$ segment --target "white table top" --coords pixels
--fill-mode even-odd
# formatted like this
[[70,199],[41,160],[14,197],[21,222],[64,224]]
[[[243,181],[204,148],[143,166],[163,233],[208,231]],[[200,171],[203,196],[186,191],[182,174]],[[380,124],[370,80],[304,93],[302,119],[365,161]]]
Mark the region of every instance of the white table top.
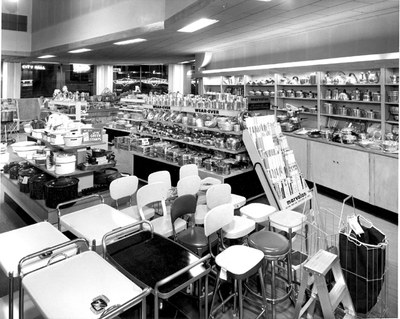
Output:
[[142,292],[142,289],[135,284],[105,260],[96,253],[92,251],[87,251],[53,264],[47,267],[34,272],[24,277],[22,281],[23,286],[45,318],[70,319],[70,318],[81,319],[99,318],[102,313],[96,314],[91,310],[91,304],[96,297],[105,296],[109,301],[105,309],[117,305],[121,305],[135,297]]
[[[14,272],[14,277],[17,277],[18,273],[18,264],[21,259],[26,256],[44,249],[53,246],[69,241],[69,239],[56,228],[47,222],[40,222],[34,224],[6,232],[0,234],[0,266],[6,275],[10,272]],[[47,263],[47,259],[41,259],[37,258],[26,264],[26,267],[38,262],[43,264]]]
[[103,236],[111,230],[137,222],[135,219],[106,204],[98,204],[60,217],[61,226],[68,230],[78,237],[82,237],[91,242],[96,239],[96,246],[101,245]]

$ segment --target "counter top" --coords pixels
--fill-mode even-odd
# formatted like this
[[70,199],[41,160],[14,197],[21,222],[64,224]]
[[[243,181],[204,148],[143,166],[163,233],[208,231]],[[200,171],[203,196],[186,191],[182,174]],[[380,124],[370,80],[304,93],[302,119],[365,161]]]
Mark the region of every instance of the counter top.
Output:
[[318,137],[320,138],[314,138],[307,136],[309,135],[304,135],[296,134],[292,132],[284,132],[284,135],[290,136],[307,140],[315,142],[322,143],[330,145],[337,146],[341,147],[358,151],[366,152],[389,157],[398,159],[398,153],[394,153],[384,152],[384,151],[365,148],[356,144],[346,144],[329,141],[325,139]]

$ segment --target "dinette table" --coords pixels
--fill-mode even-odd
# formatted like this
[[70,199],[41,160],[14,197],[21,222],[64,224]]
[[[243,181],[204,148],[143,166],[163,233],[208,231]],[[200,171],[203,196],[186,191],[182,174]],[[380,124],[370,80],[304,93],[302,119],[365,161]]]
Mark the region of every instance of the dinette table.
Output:
[[[18,265],[21,259],[28,255],[42,250],[51,246],[54,246],[69,241],[69,239],[54,226],[47,222],[40,222],[34,224],[6,232],[0,234],[0,267],[5,274],[9,276],[9,318],[12,319],[14,314],[13,312],[14,296],[14,281],[18,276]],[[41,256],[31,261],[31,262],[26,269],[40,267],[48,262],[49,256]],[[75,249],[70,247],[64,253],[68,255],[73,254]]]
[[[139,287],[94,251],[86,250],[67,258],[63,256],[54,263],[50,262],[47,266],[26,274],[22,277],[21,284],[25,292],[29,294],[33,302],[40,311],[44,318],[50,319],[55,318],[112,318],[137,304],[142,303],[142,318],[146,318],[146,297],[151,291],[147,288],[143,289]],[[54,255],[52,258],[56,259],[60,256]]]
[[[103,236],[107,233],[115,229],[135,223],[137,220],[130,216],[104,203],[101,196],[96,194],[61,203],[57,208],[59,219],[59,228],[70,232],[77,237],[85,238],[90,243],[91,249],[101,253],[101,244]],[[95,205],[63,215],[61,213],[62,206],[68,205],[94,196],[99,196],[101,201],[100,204]]]
[[[209,255],[200,258],[185,247],[168,238],[153,232],[152,224],[147,221],[142,221],[137,223],[109,233],[104,236],[103,241],[103,250],[106,259],[133,281],[141,287],[150,287],[154,297],[154,318],[159,318],[159,299],[167,299],[198,281],[199,315],[203,312],[201,298],[204,301],[204,318],[207,318],[208,310],[208,305],[207,298],[202,296],[208,296],[208,275],[211,270],[211,267],[208,262],[211,257],[210,253]],[[202,278],[204,278],[204,294],[202,295]],[[137,230],[138,224],[142,230]]]

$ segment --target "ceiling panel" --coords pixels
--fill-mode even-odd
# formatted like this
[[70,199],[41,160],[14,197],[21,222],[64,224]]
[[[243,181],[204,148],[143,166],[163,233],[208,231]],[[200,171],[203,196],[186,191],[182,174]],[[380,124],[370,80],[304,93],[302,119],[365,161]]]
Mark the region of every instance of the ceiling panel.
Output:
[[[207,51],[215,51],[247,45],[251,41],[261,41],[324,28],[395,12],[399,14],[399,0],[273,0],[269,2],[264,2],[253,0],[198,0],[191,5],[159,24],[159,30],[145,26],[117,34],[113,34],[79,43],[73,43],[32,53],[31,60],[42,54],[54,54],[58,56],[53,61],[70,62],[111,63],[125,61],[133,64],[145,61],[149,63],[175,63],[192,58],[197,53]],[[186,23],[198,17],[211,17],[218,18],[219,22],[202,30],[190,34],[175,32]],[[112,44],[116,39],[120,40],[134,36],[148,39],[147,42],[125,46],[116,46]],[[67,53],[68,50],[83,46],[89,46],[94,50],[78,56]],[[13,56],[6,56],[2,56],[12,60]],[[54,14],[52,11],[43,14]]]

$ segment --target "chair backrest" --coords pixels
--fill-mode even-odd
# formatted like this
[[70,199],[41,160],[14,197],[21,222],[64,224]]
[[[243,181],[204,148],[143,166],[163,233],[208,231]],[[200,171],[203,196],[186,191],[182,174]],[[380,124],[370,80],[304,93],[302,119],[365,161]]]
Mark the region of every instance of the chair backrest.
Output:
[[183,178],[178,181],[177,186],[177,195],[180,196],[187,194],[189,194],[196,195],[200,189],[201,179],[198,175],[191,175]]
[[165,200],[167,199],[169,189],[167,184],[164,182],[153,182],[155,183],[145,185],[141,187],[137,190],[136,196],[137,202],[137,206],[142,220],[145,220],[143,209],[146,205],[153,203],[161,203],[163,215],[165,215],[167,211],[166,206]]
[[231,187],[229,184],[223,183],[224,184],[219,184],[211,186],[207,191],[206,194],[206,200],[208,209],[211,209],[217,206],[224,204],[231,203]]
[[230,202],[226,204],[218,205],[207,212],[204,219],[204,226],[205,234],[207,237],[216,232],[233,221],[234,215],[234,206]]
[[134,176],[125,176],[116,179],[111,182],[109,187],[110,195],[111,198],[116,201],[119,199],[130,196],[130,197],[134,195],[138,188],[138,177]]
[[187,176],[194,175],[198,175],[198,168],[196,164],[186,164],[182,166],[181,165],[179,172],[179,179],[181,179]]
[[176,219],[184,215],[189,214],[193,214],[196,212],[197,202],[197,197],[191,194],[184,194],[186,195],[179,196],[174,200],[171,206],[171,219],[173,227],[174,227],[174,223]]
[[163,171],[157,171],[152,173],[148,175],[148,184],[151,184],[157,182],[165,182],[167,185],[168,189],[171,189],[172,185],[170,172],[166,170],[161,170]]

